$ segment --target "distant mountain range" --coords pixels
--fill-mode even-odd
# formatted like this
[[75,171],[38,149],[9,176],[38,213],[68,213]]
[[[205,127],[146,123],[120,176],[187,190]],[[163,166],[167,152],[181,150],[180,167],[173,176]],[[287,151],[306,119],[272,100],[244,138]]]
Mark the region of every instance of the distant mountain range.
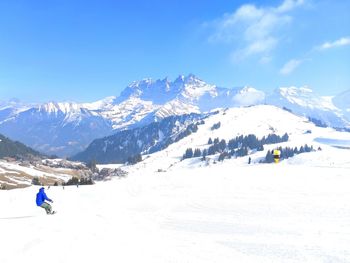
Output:
[[119,97],[108,97],[102,100],[91,103],[77,103],[69,102],[59,103],[53,102],[37,105],[24,105],[15,101],[0,103],[0,132],[11,138],[22,142],[42,152],[49,154],[56,154],[60,156],[71,156],[85,149],[94,139],[109,136],[123,130],[141,127],[174,115],[181,115],[193,113],[201,114],[219,108],[239,107],[263,104],[269,104],[287,108],[296,114],[311,117],[319,120],[329,126],[342,128],[350,126],[350,90],[335,97],[322,97],[315,94],[308,88],[299,88],[293,87],[276,89],[272,94],[266,94],[251,87],[233,88],[224,88],[208,84],[194,75],[180,76],[173,82],[168,79],[158,80],[147,79],[133,82],[122,91]]

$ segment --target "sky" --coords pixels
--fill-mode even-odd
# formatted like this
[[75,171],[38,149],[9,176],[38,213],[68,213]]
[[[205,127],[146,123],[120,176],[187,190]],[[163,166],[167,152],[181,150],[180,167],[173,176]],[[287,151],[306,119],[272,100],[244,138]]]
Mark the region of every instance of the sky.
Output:
[[90,102],[109,96],[117,96],[130,82],[145,78],[162,79],[166,77],[174,79],[179,75],[194,74],[206,82],[224,87],[250,86],[268,92],[283,86],[308,86],[320,95],[335,95],[350,88],[350,0],[271,0],[265,1],[191,0],[150,0],[146,1],[84,0],[16,0],[0,0],[0,101],[17,98],[25,102],[65,101]]

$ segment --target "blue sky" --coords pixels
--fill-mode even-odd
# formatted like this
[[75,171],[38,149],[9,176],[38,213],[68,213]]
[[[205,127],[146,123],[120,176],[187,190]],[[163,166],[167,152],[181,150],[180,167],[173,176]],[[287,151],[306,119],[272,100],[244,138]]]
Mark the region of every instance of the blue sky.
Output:
[[139,1],[85,0],[0,0],[0,101],[15,97],[27,102],[61,101],[65,100],[81,102],[98,100],[107,96],[118,95],[130,82],[148,77],[157,79],[167,77],[174,79],[179,75],[192,73],[209,83],[227,87],[233,87],[249,85],[268,92],[280,86],[309,86],[320,95],[334,95],[350,88],[350,0],[273,0],[269,1],[185,0],[170,1],[158,0]]

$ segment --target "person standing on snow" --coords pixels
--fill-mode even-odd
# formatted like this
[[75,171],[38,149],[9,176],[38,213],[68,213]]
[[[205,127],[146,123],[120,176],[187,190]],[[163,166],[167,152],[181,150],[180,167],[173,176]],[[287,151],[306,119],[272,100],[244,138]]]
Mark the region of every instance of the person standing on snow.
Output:
[[52,214],[56,212],[52,211],[52,206],[48,203],[44,201],[54,202],[49,198],[48,198],[44,190],[44,187],[41,187],[39,190],[39,191],[36,196],[36,202],[37,206],[44,208],[47,214]]

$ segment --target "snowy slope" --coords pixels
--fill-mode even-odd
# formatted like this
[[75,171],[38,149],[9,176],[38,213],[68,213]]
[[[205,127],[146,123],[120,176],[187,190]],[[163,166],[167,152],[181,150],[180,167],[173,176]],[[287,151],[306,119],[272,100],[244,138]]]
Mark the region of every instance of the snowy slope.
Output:
[[[205,120],[205,124],[198,126],[198,131],[185,138],[178,142],[171,145],[163,151],[155,153],[151,155],[144,156],[144,161],[134,166],[124,168],[133,171],[136,169],[155,171],[160,170],[166,171],[189,166],[196,167],[208,165],[204,162],[200,161],[200,158],[193,158],[188,160],[180,161],[187,148],[194,148],[205,149],[209,148],[208,141],[209,138],[216,138],[228,140],[235,138],[236,136],[254,134],[260,138],[273,133],[281,136],[286,133],[289,135],[289,141],[278,145],[280,145],[284,147],[299,147],[306,144],[313,145],[315,149],[320,148],[329,147],[316,139],[329,138],[337,138],[350,142],[350,133],[344,132],[338,132],[330,128],[323,128],[317,127],[305,118],[297,116],[289,112],[273,106],[265,105],[259,105],[257,106],[242,108],[234,108],[223,110],[218,114],[211,116]],[[253,153],[251,156],[253,162],[259,162],[265,155],[267,150],[274,149],[277,145],[265,145],[265,151]],[[229,161],[236,163],[246,163],[248,157],[243,157]],[[213,125],[219,122],[222,124],[219,129],[212,130]],[[217,156],[207,156],[211,159],[210,164],[219,157]]]
[[332,100],[332,96],[319,96],[313,92],[311,88],[305,87],[298,88],[296,87],[284,87],[277,89],[271,94],[267,96],[266,101],[267,104],[274,105],[287,108],[295,113],[300,115],[314,118],[319,120],[329,126],[336,127],[345,127],[350,126],[350,119],[345,119],[343,109],[336,107]]
[[[144,157],[144,161],[135,165],[121,168],[130,171],[127,177],[99,183],[91,186],[52,187],[45,192],[54,200],[53,207],[59,212],[53,216],[47,216],[42,209],[35,206],[35,197],[38,187],[5,191],[0,191],[0,217],[2,236],[0,240],[0,263],[37,262],[39,256],[53,263],[86,262],[157,262],[161,263],[186,262],[213,263],[250,262],[254,263],[273,262],[304,263],[339,262],[350,262],[350,195],[349,190],[350,176],[349,149],[340,149],[331,146],[329,141],[317,142],[319,138],[337,139],[350,142],[350,133],[336,131],[330,128],[320,128],[303,118],[273,106],[261,105],[251,107],[226,109],[205,119],[205,124],[199,125],[197,132],[171,145],[166,149]],[[290,140],[279,145],[299,146],[307,143],[322,147],[322,151],[301,154],[277,164],[261,164],[257,162],[265,152],[252,153],[253,164],[247,165],[247,157],[206,164],[195,158],[179,161],[187,147],[207,147],[208,137],[229,139],[237,135],[253,133],[260,137],[272,133],[281,134],[288,132]],[[211,126],[221,121],[220,128],[212,130]],[[265,146],[265,151],[276,146]]]
[[[284,262],[293,263],[350,262],[350,214],[348,186],[350,182],[349,173],[349,163],[345,166],[338,162],[347,150],[333,149],[327,161],[335,162],[334,166],[317,167],[309,163],[308,159],[298,164],[282,163],[278,165],[273,164],[239,165],[230,162],[203,168],[180,168],[167,173],[154,173],[140,170],[123,179],[106,182],[91,186],[69,187],[52,187],[45,192],[54,200],[53,207],[59,212],[53,216],[47,216],[41,208],[35,206],[35,197],[38,187],[9,191],[0,191],[0,217],[2,238],[0,240],[0,262],[5,263],[37,262],[39,258],[54,263],[85,262],[157,262],[161,263],[174,262],[222,263],[241,262]],[[321,163],[323,163],[322,156],[313,155]]]
[[341,109],[346,116],[350,119],[350,90],[348,90],[334,97],[332,100],[334,104],[335,105],[340,109]]

